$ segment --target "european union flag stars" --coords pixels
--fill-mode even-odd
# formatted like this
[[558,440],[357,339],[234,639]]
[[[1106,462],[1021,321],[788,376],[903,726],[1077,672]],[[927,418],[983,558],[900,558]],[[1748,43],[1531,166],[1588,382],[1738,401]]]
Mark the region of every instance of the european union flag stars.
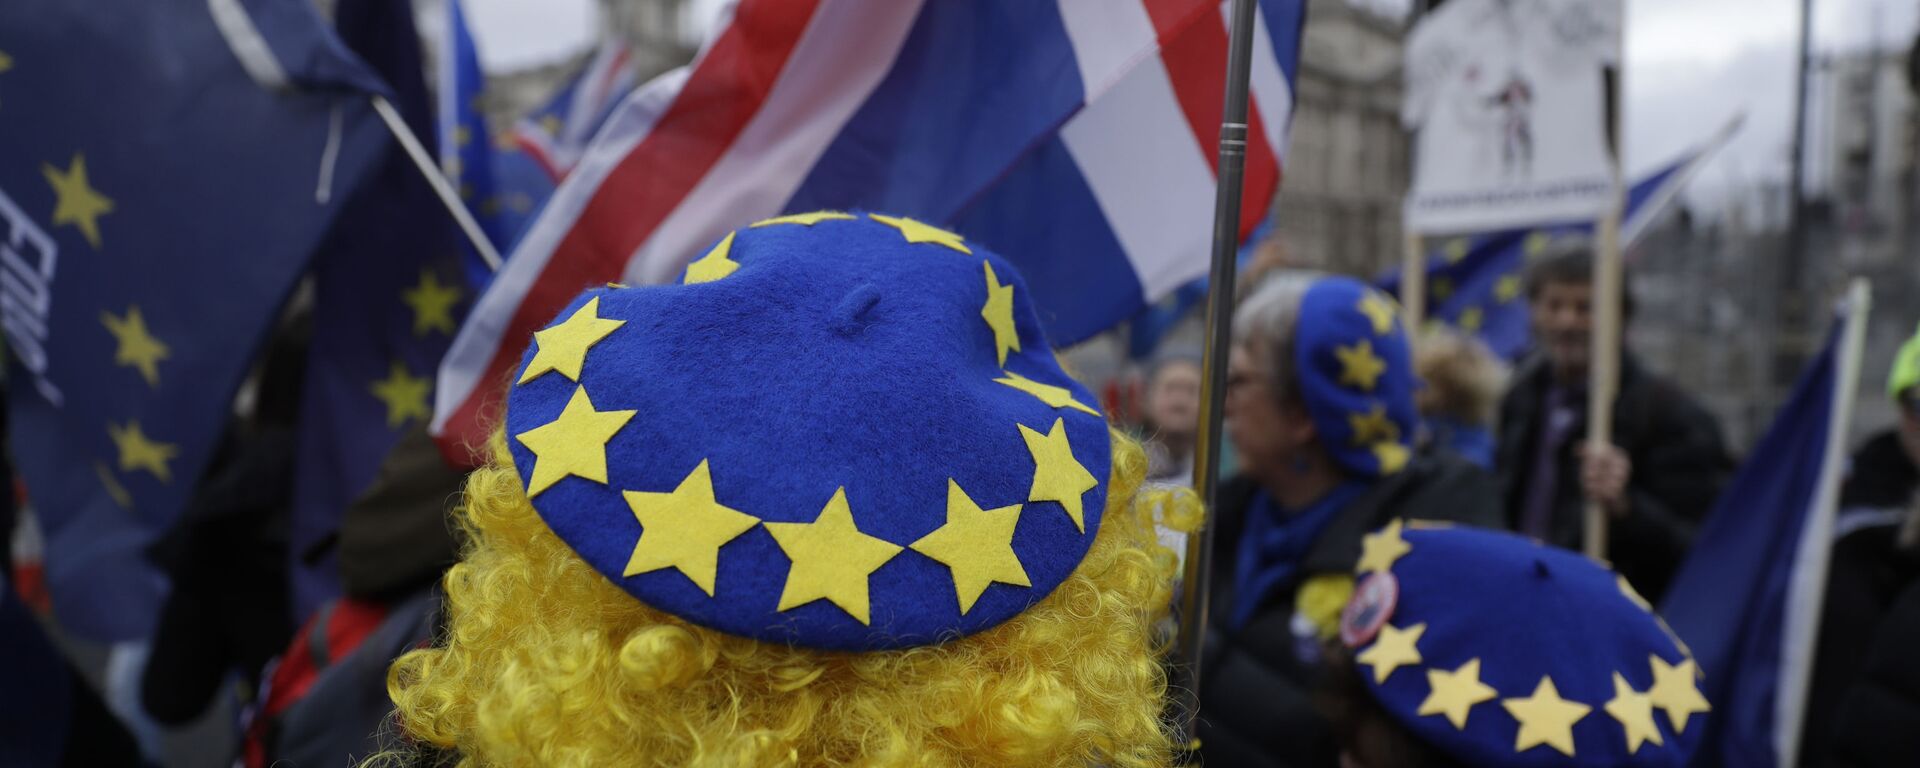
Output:
[[590,290],[536,335],[509,397],[506,430],[529,497],[553,530],[597,570],[647,604],[709,627],[757,639],[831,649],[897,648],[939,642],[992,627],[1036,603],[1072,573],[1098,531],[1110,458],[1108,429],[1092,398],[1057,366],[1018,275],[998,256],[973,248],[958,235],[916,220],[877,214],[818,212],[771,218],[727,235],[686,269],[678,285]]
[[1352,650],[1364,683],[1388,712],[1427,741],[1475,766],[1597,765],[1682,767],[1703,734],[1702,717],[1710,708],[1699,687],[1700,671],[1689,651],[1623,578],[1583,556],[1510,534],[1434,523],[1397,521],[1364,538],[1354,598],[1342,618],[1341,639]]

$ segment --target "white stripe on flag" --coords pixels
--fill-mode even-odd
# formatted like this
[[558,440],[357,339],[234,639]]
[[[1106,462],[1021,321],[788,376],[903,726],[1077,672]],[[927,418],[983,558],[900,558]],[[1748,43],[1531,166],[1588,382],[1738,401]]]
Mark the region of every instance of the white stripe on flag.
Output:
[[1782,620],[1781,659],[1774,703],[1774,748],[1780,766],[1800,765],[1798,752],[1826,586],[1840,486],[1848,459],[1846,444],[1861,367],[1866,325],[1871,310],[1871,294],[1866,279],[1855,278],[1846,297],[1844,327],[1837,356],[1833,398],[1828,420],[1822,463],[1810,510],[1804,522],[1790,574]]
[[759,110],[725,152],[631,257],[622,276],[631,283],[652,284],[670,281],[691,257],[732,229],[780,213],[834,139],[890,71],[923,5],[919,0],[896,0],[879,4],[865,0],[828,0],[818,9]]
[[1086,101],[1094,101],[1145,59],[1157,55],[1158,47],[1155,28],[1143,5],[1137,0],[1060,0],[1058,7],[1076,58]]
[[502,340],[506,327],[534,282],[544,272],[555,251],[607,176],[648,134],[685,85],[694,64],[662,74],[632,93],[607,124],[603,141],[590,147],[579,163],[551,197],[548,204],[471,311],[441,364],[435,396],[435,412],[430,431],[439,435],[448,417],[473,393]]
[[[1276,159],[1283,167],[1287,146],[1287,135],[1293,104],[1293,94],[1273,48],[1264,9],[1257,6],[1255,15],[1256,27],[1252,36],[1253,46],[1251,59],[1250,84],[1253,104],[1258,110],[1263,122],[1263,134]],[[1223,3],[1222,12],[1222,23],[1230,29],[1230,23]]]
[[[1176,96],[1166,68],[1157,55],[1133,68],[1065,125],[1061,135],[1138,277],[1148,302],[1205,273],[1215,184],[1209,160],[1200,149]],[[1151,21],[1138,2],[1105,3],[1086,11],[1107,14],[1098,24],[1075,18],[1066,26],[1076,48],[1103,46],[1122,39],[1137,48],[1141,39],[1155,40]],[[1101,53],[1082,57],[1082,66],[1104,67],[1123,57]],[[1083,82],[1099,82],[1104,71],[1082,69]],[[1134,28],[1119,27],[1123,19]]]
[[289,79],[269,44],[264,39],[240,0],[208,0],[209,12],[218,29],[243,68],[257,84],[269,90],[280,91],[288,87]]

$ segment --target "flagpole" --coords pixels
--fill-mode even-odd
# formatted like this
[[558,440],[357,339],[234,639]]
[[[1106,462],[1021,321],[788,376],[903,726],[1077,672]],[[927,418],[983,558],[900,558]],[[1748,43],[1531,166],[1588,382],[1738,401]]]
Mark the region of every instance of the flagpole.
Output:
[[[1837,357],[1834,388],[1812,511],[1801,529],[1795,571],[1788,588],[1786,616],[1822,616],[1841,483],[1848,456],[1846,442],[1859,384],[1867,322],[1871,311],[1871,285],[1864,277],[1851,280],[1844,304],[1843,328]],[[1798,765],[1806,701],[1810,685],[1813,660],[1818,650],[1817,621],[1789,622],[1784,631],[1783,650],[1788,662],[1780,684],[1780,694],[1775,703],[1775,723],[1782,723],[1774,737],[1781,765]]]
[[386,97],[376,94],[371,97],[373,107],[432,188],[489,268],[497,272],[501,268],[502,258],[444,175],[440,171],[423,146]]
[[[1203,397],[1192,482],[1210,517],[1218,507],[1218,475],[1231,311],[1235,292],[1235,270],[1248,122],[1248,95],[1255,0],[1232,0],[1225,101],[1218,152],[1217,183],[1203,362]],[[1192,747],[1199,707],[1202,657],[1208,620],[1215,528],[1211,520],[1188,538],[1177,650],[1186,678],[1179,690],[1183,700],[1176,711],[1186,747]]]
[[1425,315],[1426,281],[1426,263],[1422,236],[1408,225],[1403,240],[1403,261],[1401,269],[1400,301],[1403,311],[1403,325],[1411,331],[1420,328]]
[[[1590,349],[1587,454],[1591,456],[1612,449],[1612,416],[1619,382],[1622,332],[1623,258],[1620,235],[1626,190],[1621,170],[1624,141],[1626,4],[1620,1],[1616,48],[1616,64],[1610,120],[1610,166],[1614,192],[1598,225],[1592,284],[1593,329]],[[1605,561],[1608,548],[1608,513],[1598,501],[1589,499],[1584,506],[1583,552],[1590,557]]]

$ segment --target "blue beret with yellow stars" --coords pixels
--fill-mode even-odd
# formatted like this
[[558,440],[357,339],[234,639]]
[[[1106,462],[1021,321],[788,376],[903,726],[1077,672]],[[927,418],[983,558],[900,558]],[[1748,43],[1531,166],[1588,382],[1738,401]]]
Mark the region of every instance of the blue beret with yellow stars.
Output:
[[1413,369],[1408,339],[1401,324],[1397,304],[1375,289],[1350,277],[1327,277],[1315,281],[1303,295],[1294,337],[1294,365],[1302,399],[1330,457],[1349,474],[1370,479],[1396,473],[1407,463],[1419,419],[1414,400],[1417,378]]
[[992,628],[1045,598],[1083,559],[1100,525],[1111,458],[1109,429],[1088,391],[1064,373],[1047,342],[1025,285],[1009,263],[952,233],[913,220],[876,214],[821,212],[772,218],[729,234],[687,267],[678,285],[589,289],[535,335],[508,395],[505,432],[530,501],[547,525],[588,564],[638,600],[695,624],[761,641],[832,650],[894,649],[938,643]]
[[1698,686],[1701,673],[1689,651],[1623,578],[1587,557],[1509,533],[1398,521],[1364,538],[1359,581],[1341,621],[1341,640],[1354,651],[1357,670],[1374,699],[1418,737],[1471,766],[1684,766],[1701,739],[1709,706]]

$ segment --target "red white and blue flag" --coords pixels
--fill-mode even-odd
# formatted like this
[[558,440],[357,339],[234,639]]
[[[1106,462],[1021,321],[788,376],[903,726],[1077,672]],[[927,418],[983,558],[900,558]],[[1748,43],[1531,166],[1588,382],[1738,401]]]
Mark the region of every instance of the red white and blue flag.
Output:
[[[645,284],[671,281],[688,261],[731,229],[785,212],[860,208],[895,212],[952,229],[1006,256],[1022,270],[1054,343],[1076,343],[1115,324],[1207,271],[1228,36],[1226,5],[1212,0],[745,0],[689,66],[664,74],[633,93],[609,119],[473,311],[441,368],[433,432],[448,446],[482,446],[506,379],[530,336],[584,287],[610,281]],[[1306,0],[1258,0],[1241,237],[1263,218],[1279,182]]]
[[515,144],[542,167],[555,182],[562,180],[577,162],[597,130],[636,84],[631,48],[622,40],[611,38],[602,43],[580,73],[545,104],[516,122],[512,135]]

